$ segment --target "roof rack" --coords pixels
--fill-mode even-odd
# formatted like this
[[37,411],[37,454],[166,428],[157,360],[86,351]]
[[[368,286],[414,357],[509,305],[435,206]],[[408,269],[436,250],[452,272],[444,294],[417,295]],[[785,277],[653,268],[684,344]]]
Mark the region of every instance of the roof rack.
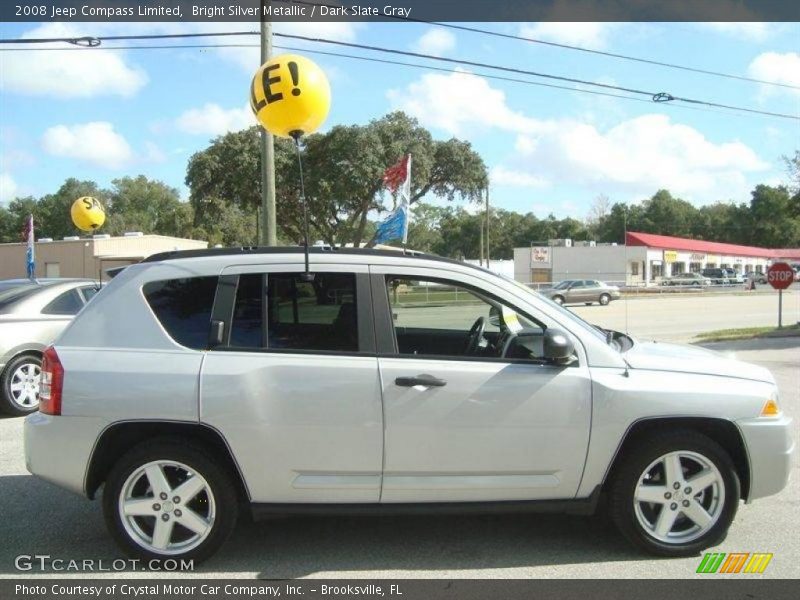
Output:
[[[167,251],[154,254],[142,260],[143,263],[159,262],[163,261],[203,257],[245,255],[300,254],[304,252],[304,246],[267,247],[253,246],[243,246],[241,247],[196,249]],[[320,246],[310,246],[309,253],[313,255],[328,254],[333,253],[393,257],[403,256],[461,264],[468,264],[457,260],[407,249],[363,248]]]

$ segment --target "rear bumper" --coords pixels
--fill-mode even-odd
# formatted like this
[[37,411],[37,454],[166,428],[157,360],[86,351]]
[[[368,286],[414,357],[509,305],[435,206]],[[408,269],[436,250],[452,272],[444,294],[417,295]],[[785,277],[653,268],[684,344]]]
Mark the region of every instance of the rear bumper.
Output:
[[746,502],[778,493],[787,485],[791,471],[794,442],[791,436],[792,419],[785,415],[774,419],[758,418],[741,420],[736,423],[741,431],[747,451],[750,467],[750,489]]
[[86,495],[84,483],[88,465],[94,445],[104,427],[103,420],[83,417],[61,416],[52,416],[36,412],[26,417],[24,425],[24,441],[26,468],[34,475],[81,495]]

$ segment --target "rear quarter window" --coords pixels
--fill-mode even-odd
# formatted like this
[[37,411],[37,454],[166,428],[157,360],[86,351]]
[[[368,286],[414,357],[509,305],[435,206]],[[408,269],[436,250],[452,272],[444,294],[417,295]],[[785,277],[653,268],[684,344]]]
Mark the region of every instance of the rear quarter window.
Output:
[[159,321],[171,338],[179,344],[197,350],[202,350],[208,348],[209,329],[218,276],[173,279],[146,283],[143,288],[143,293],[147,302]]

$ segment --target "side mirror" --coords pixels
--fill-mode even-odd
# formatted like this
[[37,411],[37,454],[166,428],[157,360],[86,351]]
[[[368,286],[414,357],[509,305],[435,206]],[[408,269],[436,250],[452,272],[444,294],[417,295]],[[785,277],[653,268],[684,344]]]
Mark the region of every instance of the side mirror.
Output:
[[556,329],[549,328],[544,332],[543,345],[543,354],[545,358],[555,364],[562,365],[567,365],[572,361],[574,352],[574,346],[570,339],[563,331]]

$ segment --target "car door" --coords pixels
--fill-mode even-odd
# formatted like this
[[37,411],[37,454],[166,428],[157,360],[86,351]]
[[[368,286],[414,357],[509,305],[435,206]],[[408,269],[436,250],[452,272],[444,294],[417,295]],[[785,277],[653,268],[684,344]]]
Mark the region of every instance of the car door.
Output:
[[201,373],[200,419],[223,434],[244,475],[253,502],[268,503],[297,502],[379,502],[383,447],[383,423],[367,267],[326,265],[316,269],[310,282],[295,264],[229,268],[223,271],[212,318],[213,347],[207,354]]
[[[380,500],[385,503],[412,502],[531,500],[575,497],[579,484],[588,445],[591,407],[591,379],[584,358],[564,367],[538,361],[491,356],[491,345],[502,341],[502,336],[526,329],[535,334],[558,324],[526,314],[504,298],[502,290],[488,286],[477,276],[409,268],[400,270],[385,266],[371,266],[385,429],[383,486]],[[477,352],[467,353],[469,330],[480,317],[485,318],[485,330]],[[420,289],[437,285],[441,293],[426,300]]]
[[571,303],[580,302],[583,291],[583,282],[580,280],[576,280],[571,283],[566,293],[566,302]]

